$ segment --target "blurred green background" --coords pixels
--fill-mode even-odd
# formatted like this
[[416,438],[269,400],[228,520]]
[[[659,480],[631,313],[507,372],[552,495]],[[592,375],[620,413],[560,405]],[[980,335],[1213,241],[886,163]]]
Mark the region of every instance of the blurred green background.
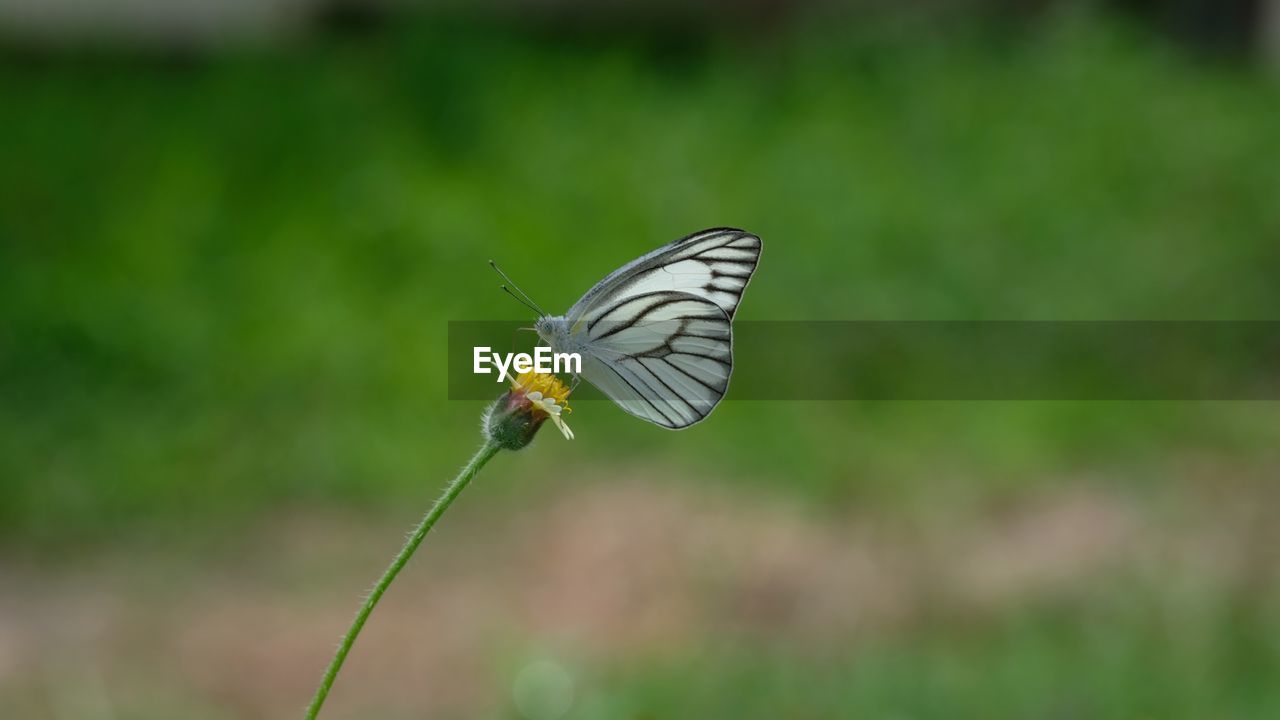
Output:
[[[1280,87],[1254,47],[1178,29],[1127,9],[1058,1],[1015,13],[997,2],[957,10],[851,8],[604,12],[563,3],[539,10],[359,11],[277,34],[191,44],[10,37],[0,57],[0,704],[13,719],[298,717],[362,592],[477,441],[481,404],[446,400],[446,322],[521,317],[485,264],[494,257],[545,307],[561,310],[617,264],[706,225],[742,226],[765,238],[765,253],[740,319],[1276,319],[1280,286]],[[376,612],[325,709],[329,718],[1280,718],[1279,408],[1270,403],[972,402],[731,402],[709,421],[677,435],[644,424],[601,402],[578,406],[571,443],[547,431],[528,451],[499,457],[463,497]]]

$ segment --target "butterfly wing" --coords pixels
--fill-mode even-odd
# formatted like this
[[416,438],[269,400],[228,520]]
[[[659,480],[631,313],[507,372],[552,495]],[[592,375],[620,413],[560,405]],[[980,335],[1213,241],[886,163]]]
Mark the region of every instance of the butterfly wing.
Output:
[[671,429],[685,428],[704,419],[725,395],[732,369],[732,334],[729,314],[718,303],[691,293],[663,290],[622,297],[585,317],[579,327],[584,334],[582,375],[630,414]]
[[609,275],[584,295],[566,314],[571,327],[576,331],[580,322],[587,321],[624,300],[654,292],[680,292],[690,294],[710,302],[722,309],[728,319],[732,319],[745,289],[757,265],[762,247],[760,238],[745,231],[729,228],[713,228],[686,236],[636,259]]

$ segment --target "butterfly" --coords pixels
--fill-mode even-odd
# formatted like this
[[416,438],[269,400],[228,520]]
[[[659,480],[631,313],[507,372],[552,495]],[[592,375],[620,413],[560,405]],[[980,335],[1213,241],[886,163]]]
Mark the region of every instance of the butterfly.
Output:
[[504,289],[539,314],[534,328],[542,341],[559,353],[578,353],[582,359],[581,375],[628,413],[668,429],[682,429],[705,419],[725,395],[733,367],[732,318],[758,263],[763,243],[758,236],[736,228],[712,228],[688,235],[629,262],[597,283],[562,316],[549,316],[521,291],[518,296],[504,285]]

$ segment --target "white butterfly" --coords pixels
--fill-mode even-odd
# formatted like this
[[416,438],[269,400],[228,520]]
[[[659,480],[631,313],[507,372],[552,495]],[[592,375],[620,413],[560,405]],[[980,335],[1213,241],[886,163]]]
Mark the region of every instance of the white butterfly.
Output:
[[759,237],[738,229],[713,228],[686,236],[630,262],[600,281],[562,316],[547,316],[526,296],[522,299],[540,315],[535,325],[538,336],[556,352],[581,354],[581,375],[630,414],[669,429],[682,429],[703,420],[725,395],[732,370],[732,318],[757,265],[763,244]]

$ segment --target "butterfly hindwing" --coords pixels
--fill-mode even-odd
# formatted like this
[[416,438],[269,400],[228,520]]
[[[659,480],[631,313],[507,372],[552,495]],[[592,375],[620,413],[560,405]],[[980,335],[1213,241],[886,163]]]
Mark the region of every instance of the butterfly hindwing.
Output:
[[624,296],[586,318],[581,331],[587,333],[583,346],[583,376],[629,413],[671,429],[685,428],[705,418],[724,396],[732,369],[732,335],[729,314],[718,303],[691,293],[663,290]]

